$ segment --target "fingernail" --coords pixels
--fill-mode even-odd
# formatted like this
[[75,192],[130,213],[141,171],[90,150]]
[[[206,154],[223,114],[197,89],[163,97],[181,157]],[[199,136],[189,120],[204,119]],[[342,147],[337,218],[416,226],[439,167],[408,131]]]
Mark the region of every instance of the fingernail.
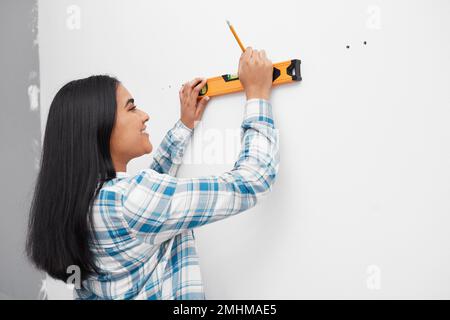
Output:
[[209,101],[210,99],[209,95],[208,97],[207,95],[205,98],[206,101]]

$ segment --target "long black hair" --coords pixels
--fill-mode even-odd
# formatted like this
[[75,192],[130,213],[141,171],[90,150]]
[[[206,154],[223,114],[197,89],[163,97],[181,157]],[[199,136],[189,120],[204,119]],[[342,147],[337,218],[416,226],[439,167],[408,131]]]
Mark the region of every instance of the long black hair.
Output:
[[46,125],[40,168],[31,205],[26,248],[27,255],[36,267],[46,272],[54,278],[66,281],[70,275],[67,268],[71,266],[78,266],[83,280],[93,273],[98,271],[93,254],[89,248],[91,242],[96,240],[93,231],[92,204],[104,182],[116,177],[110,151],[110,139],[116,116],[116,91],[119,81],[115,78],[103,74],[69,82],[58,91],[51,104]]

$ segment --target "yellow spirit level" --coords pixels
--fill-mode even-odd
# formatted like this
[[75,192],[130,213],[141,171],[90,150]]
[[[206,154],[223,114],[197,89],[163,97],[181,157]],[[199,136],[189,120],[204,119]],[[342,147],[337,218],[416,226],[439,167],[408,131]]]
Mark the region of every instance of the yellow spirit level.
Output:
[[[226,74],[224,75],[207,79],[207,82],[200,92],[199,94],[199,98],[205,95],[212,97],[241,91],[244,89],[237,74]],[[273,85],[276,85],[294,82],[302,80],[300,69],[301,60],[297,59],[291,60],[274,64],[273,73]]]

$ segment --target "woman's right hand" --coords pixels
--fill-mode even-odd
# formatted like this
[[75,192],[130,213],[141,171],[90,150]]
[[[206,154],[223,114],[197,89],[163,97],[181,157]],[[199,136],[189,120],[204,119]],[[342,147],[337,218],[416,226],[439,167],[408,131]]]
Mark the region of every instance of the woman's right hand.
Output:
[[264,50],[258,51],[259,50],[254,50],[250,47],[248,47],[242,54],[239,63],[239,69],[238,73],[239,79],[243,86],[248,100],[253,98],[257,98],[269,100],[273,81],[273,63],[267,58]]

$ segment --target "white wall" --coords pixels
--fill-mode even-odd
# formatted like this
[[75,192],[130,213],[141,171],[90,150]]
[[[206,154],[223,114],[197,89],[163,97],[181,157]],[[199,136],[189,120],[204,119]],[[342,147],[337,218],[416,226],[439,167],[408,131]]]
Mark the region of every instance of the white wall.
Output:
[[[94,74],[107,73],[118,77],[135,97],[138,105],[150,114],[149,126],[153,143],[157,146],[165,133],[179,117],[178,91],[182,83],[197,76],[209,77],[236,72],[240,51],[224,20],[230,19],[245,45],[266,50],[273,63],[297,57],[302,60],[302,83],[275,88],[272,97],[276,124],[280,130],[281,148],[280,174],[273,191],[259,206],[241,215],[197,229],[196,236],[207,297],[211,299],[390,298],[450,298],[450,129],[448,125],[450,114],[450,36],[450,1],[364,1],[174,1],[41,1],[39,5],[39,29],[42,123],[43,128],[50,103],[56,92],[65,82]],[[239,128],[245,99],[243,93],[212,99],[192,143],[201,148],[188,150],[187,157],[213,154],[227,130]],[[220,173],[232,167],[232,161],[205,164],[188,164],[182,167],[179,176],[196,176]],[[128,169],[132,173],[150,164],[150,155],[131,161]],[[237,138],[228,140],[224,148],[237,155]],[[52,289],[48,297],[62,297],[62,289]]]

